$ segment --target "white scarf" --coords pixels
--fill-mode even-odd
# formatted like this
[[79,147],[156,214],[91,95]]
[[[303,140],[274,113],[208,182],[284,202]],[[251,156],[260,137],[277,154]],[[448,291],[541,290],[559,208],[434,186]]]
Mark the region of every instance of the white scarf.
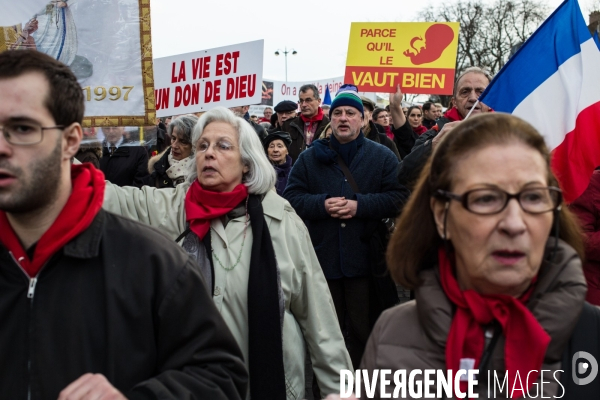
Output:
[[173,185],[176,186],[179,184],[184,182],[189,172],[189,168],[193,158],[193,154],[181,160],[175,160],[170,151],[168,155],[168,160],[170,167],[166,171],[168,177],[173,181]]

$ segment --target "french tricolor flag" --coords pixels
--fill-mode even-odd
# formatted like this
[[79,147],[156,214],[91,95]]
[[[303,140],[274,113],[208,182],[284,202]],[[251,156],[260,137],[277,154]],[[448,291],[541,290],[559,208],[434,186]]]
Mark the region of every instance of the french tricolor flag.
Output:
[[560,183],[566,201],[571,202],[581,195],[588,186],[593,170],[600,165],[600,52],[586,25],[577,0],[565,0],[507,63],[492,81],[478,100],[498,111],[510,113],[530,122],[544,137],[552,153],[552,168]]

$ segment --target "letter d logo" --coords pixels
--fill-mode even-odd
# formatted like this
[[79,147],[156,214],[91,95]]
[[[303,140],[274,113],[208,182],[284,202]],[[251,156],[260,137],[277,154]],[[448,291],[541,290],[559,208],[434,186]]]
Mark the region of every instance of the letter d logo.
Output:
[[[583,351],[579,351],[573,355],[572,362],[572,377],[575,384],[580,385],[586,385],[592,382],[596,377],[598,373],[598,364],[595,358],[589,353]],[[589,375],[585,378],[579,378],[577,374],[581,375],[585,373],[591,365],[591,371]],[[583,362],[577,365],[577,361],[584,358],[588,362]]]

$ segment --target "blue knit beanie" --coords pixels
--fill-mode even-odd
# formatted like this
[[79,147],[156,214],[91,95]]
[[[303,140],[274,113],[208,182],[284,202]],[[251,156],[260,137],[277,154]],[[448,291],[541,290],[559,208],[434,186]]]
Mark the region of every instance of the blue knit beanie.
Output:
[[336,94],[336,96],[332,102],[329,112],[330,119],[334,109],[341,106],[350,106],[355,108],[359,110],[364,118],[364,113],[363,104],[361,99],[358,94],[358,90],[356,86],[349,84],[343,84],[340,88]]

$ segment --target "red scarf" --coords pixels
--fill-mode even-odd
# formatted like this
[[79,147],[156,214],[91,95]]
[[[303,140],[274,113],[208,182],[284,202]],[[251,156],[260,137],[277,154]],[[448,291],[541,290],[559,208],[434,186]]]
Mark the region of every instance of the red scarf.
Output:
[[[459,114],[457,109],[455,108],[457,107],[452,107],[451,109],[447,110],[443,117],[445,117],[451,121],[462,121],[463,117]],[[493,112],[495,111],[491,108],[490,107],[488,112]]]
[[413,130],[416,134],[420,136],[428,130],[424,125],[420,125],[419,127],[413,128]]
[[300,117],[305,124],[308,123],[312,124],[322,120],[324,115],[323,111],[321,107],[318,108],[318,113],[314,116],[310,118],[305,117],[303,114],[300,114]]
[[463,117],[459,114],[457,109],[455,108],[457,107],[452,107],[451,109],[447,110],[443,117],[445,117],[451,121],[462,121],[463,119]]
[[[461,290],[452,270],[452,267],[444,249],[440,248],[438,252],[440,273],[442,286],[446,296],[457,306],[448,337],[446,347],[446,368],[455,371],[459,370],[460,360],[464,358],[475,359],[474,369],[479,369],[480,359],[484,351],[485,342],[483,326],[496,320],[500,323],[505,340],[504,358],[506,370],[508,375],[508,386],[512,388],[518,371],[524,386],[529,371],[538,370],[530,375],[529,388],[537,381],[547,348],[550,342],[550,337],[524,304],[528,299],[532,291],[531,289],[518,299],[505,295],[482,295],[473,290]],[[467,381],[462,381],[461,390],[466,391]],[[523,392],[515,390],[515,394],[522,396]]]
[[392,131],[391,126],[388,125],[383,127],[385,132],[386,136],[392,140],[394,139],[394,135]]
[[210,228],[210,221],[215,218],[225,215],[235,208],[244,199],[248,196],[248,188],[243,184],[239,184],[230,192],[216,192],[203,189],[197,179],[190,187],[186,195],[185,202],[186,219],[190,225],[190,229],[202,240],[208,232]]
[[8,250],[12,252],[15,258],[30,277],[35,277],[46,262],[70,241],[89,227],[102,206],[104,198],[105,183],[104,174],[88,163],[71,166],[72,192],[67,202],[56,219],[48,230],[41,236],[35,248],[33,259],[30,260],[20,241],[12,228],[4,211],[0,211],[0,241]]

